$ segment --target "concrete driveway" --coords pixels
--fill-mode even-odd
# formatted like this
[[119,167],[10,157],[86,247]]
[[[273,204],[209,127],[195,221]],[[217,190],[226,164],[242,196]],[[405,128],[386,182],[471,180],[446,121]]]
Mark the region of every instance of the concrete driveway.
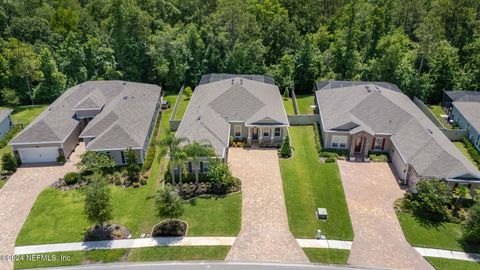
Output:
[[392,205],[396,199],[403,197],[404,191],[399,188],[394,174],[388,163],[361,163],[338,161],[339,166],[355,236],[349,258],[348,263],[355,266],[402,269],[418,269],[425,270],[434,268],[406,241]]
[[[39,193],[51,184],[66,174],[67,172],[76,171],[75,165],[79,159],[79,155],[85,151],[84,143],[80,143],[70,157],[70,160],[63,165],[21,166],[14,175],[12,175],[5,185],[0,190],[0,255],[14,255],[15,240],[23,225]],[[13,262],[10,260],[0,260],[0,269],[13,269]]]
[[241,231],[228,254],[226,260],[231,261],[254,262],[277,262],[300,263],[309,263],[308,259],[289,230],[282,182],[277,154],[277,150],[229,148],[229,161],[233,175],[239,178],[242,182],[242,222]]

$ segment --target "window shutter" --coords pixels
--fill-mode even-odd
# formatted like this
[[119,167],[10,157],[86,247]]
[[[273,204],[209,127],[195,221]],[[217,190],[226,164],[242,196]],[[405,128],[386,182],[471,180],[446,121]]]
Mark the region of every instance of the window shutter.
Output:
[[384,148],[386,139],[384,138],[383,137],[381,149],[383,152]]
[[371,148],[371,150],[374,150],[376,138],[374,136],[373,138]]
[[200,163],[200,172],[204,172],[204,165],[202,161]]

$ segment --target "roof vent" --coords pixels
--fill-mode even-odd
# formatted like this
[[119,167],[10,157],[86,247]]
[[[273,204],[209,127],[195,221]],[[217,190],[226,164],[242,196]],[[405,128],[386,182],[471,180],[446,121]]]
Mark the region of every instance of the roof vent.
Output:
[[427,131],[431,134],[433,134],[433,131],[431,129],[427,129]]
[[128,96],[125,96],[121,99],[125,100],[128,99]]
[[243,85],[243,78],[240,78],[240,84]]
[[201,119],[201,115],[199,115],[197,119],[199,122]]
[[234,83],[234,78],[232,78],[232,82],[231,80],[232,86]]
[[372,92],[372,91],[368,85],[366,86],[365,87],[368,92]]
[[125,80],[122,84],[122,85],[126,85],[126,84]]

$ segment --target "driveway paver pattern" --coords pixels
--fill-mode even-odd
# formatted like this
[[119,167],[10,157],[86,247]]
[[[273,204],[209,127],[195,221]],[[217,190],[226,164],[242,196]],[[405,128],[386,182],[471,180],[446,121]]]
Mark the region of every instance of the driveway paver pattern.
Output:
[[233,175],[242,181],[242,224],[240,233],[225,260],[232,261],[278,262],[299,263],[308,263],[309,260],[291,233],[289,229],[282,182],[278,161],[277,150],[267,149],[253,149],[229,148],[229,161]]
[[398,185],[394,173],[388,163],[359,163],[343,161],[338,161],[339,167],[354,231],[354,238],[348,262],[349,264],[362,267],[371,267],[401,269],[417,269],[426,270],[434,268],[406,241],[393,207],[395,201],[403,196],[404,192]]
[[[33,166],[25,165],[18,168],[16,173],[12,175],[4,186],[0,190],[0,255],[14,255],[15,241],[37,197],[46,187],[65,175],[67,172],[76,171],[75,165],[79,160],[79,155],[85,151],[84,143],[80,143],[70,157],[69,161],[62,165],[39,165]],[[13,269],[13,260],[0,260],[0,269]],[[49,224],[44,225],[49,227]]]

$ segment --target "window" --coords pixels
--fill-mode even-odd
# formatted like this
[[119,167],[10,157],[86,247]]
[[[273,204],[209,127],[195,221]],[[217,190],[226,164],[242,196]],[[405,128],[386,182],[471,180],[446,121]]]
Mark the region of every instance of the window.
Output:
[[240,125],[234,125],[234,137],[239,138],[237,137],[242,137],[242,126]]
[[274,132],[274,136],[276,137],[280,137],[281,135],[281,129],[279,128],[275,128]]
[[190,160],[188,163],[188,170],[189,174],[192,174],[193,170],[192,169],[192,163]]
[[205,173],[206,173],[208,172],[209,164],[208,162],[201,162],[200,165],[201,163],[201,168],[200,170]]
[[374,146],[374,150],[383,150],[384,148],[384,138],[375,138]]
[[476,144],[478,148],[479,146],[480,148],[480,135],[478,135]]
[[334,148],[346,148],[347,140],[347,136],[332,136],[332,140],[331,147]]
[[110,158],[111,158],[110,152],[106,152],[105,154]]
[[270,129],[268,128],[264,128],[263,131],[263,137],[269,137],[270,135]]
[[125,155],[124,151],[121,151],[121,156],[122,164],[123,164],[127,163],[125,161]]

